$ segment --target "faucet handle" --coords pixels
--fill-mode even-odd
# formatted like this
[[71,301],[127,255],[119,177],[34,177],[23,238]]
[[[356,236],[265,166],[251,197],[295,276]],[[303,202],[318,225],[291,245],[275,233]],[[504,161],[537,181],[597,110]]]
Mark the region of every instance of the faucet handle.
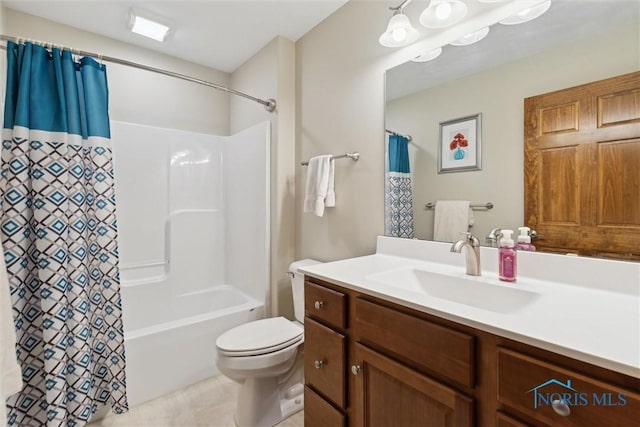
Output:
[[466,240],[475,247],[475,246],[479,246],[480,244],[479,240],[470,232],[460,232],[460,235],[462,235],[466,236]]

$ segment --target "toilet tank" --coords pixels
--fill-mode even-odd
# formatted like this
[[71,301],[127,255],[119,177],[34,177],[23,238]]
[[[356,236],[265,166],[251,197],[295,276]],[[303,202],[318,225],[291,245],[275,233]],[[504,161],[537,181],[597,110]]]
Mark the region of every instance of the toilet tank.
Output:
[[298,271],[298,268],[323,263],[319,261],[311,259],[302,259],[304,260],[294,261],[289,267],[289,276],[291,281],[295,316],[296,320],[300,322],[304,322],[304,274]]

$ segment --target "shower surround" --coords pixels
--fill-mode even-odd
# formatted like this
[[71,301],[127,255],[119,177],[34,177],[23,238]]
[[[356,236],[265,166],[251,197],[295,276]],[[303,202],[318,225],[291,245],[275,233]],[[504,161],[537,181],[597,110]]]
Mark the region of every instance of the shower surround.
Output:
[[264,317],[265,301],[269,301],[269,184],[270,124],[265,122],[230,137],[210,135],[112,121],[112,139],[114,146],[116,193],[118,204],[120,271],[125,339],[127,389],[130,406],[171,392],[216,374],[215,359],[215,340],[222,332],[236,325]]

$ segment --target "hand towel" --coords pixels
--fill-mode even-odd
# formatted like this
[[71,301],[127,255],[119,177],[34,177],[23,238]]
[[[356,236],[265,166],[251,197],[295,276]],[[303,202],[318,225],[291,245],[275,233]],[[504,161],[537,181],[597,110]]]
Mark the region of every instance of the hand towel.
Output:
[[305,190],[304,212],[312,212],[317,216],[322,217],[324,213],[325,203],[325,199],[327,195],[329,187],[329,179],[331,163],[331,155],[321,155],[313,157],[309,160]]
[[325,207],[335,207],[336,200],[335,199],[335,190],[334,186],[335,176],[335,160],[331,159],[330,158],[329,175],[328,187],[327,194],[325,200]]
[[434,234],[433,238],[435,241],[454,242],[462,238],[459,232],[468,232],[469,226],[473,224],[473,215],[469,201],[464,201],[448,200],[446,201],[437,201],[435,206],[434,229]]
[[[16,358],[16,342],[15,325],[12,312],[12,305],[10,296],[8,279],[4,259],[4,253],[0,251],[0,362],[0,398],[6,402],[6,399],[22,389],[22,372]],[[0,403],[0,426],[7,426],[5,405]]]

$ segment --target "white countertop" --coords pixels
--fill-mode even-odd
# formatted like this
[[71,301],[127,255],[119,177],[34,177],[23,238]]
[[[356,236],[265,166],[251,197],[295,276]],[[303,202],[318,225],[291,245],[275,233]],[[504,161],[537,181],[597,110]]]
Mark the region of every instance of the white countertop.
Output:
[[[377,254],[300,268],[305,274],[336,283],[350,289],[366,293],[411,308],[501,336],[635,377],[640,379],[640,263],[625,262],[537,253],[518,253],[519,274],[516,283],[500,282],[497,275],[497,250],[493,248],[482,248],[482,277],[465,276],[464,255],[449,252],[451,244],[383,237],[378,237]],[[386,273],[386,277],[393,277],[393,271],[407,268],[433,271],[490,285],[512,287],[537,294],[534,301],[522,307],[491,310],[435,297],[419,290],[393,286],[375,279],[375,274]]]

